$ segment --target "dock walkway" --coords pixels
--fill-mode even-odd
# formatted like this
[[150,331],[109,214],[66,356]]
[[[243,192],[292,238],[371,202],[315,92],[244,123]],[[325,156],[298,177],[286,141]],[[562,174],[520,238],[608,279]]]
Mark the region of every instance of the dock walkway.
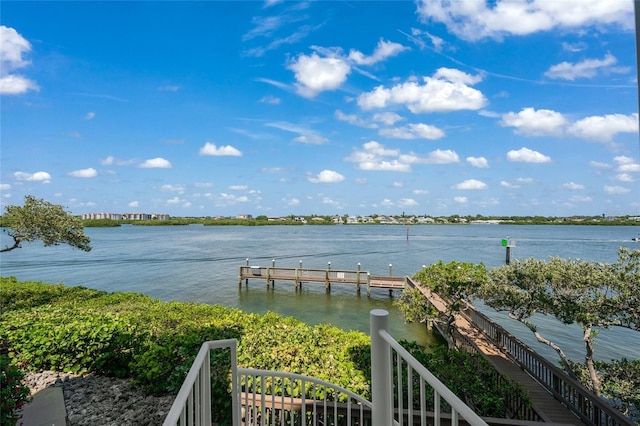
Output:
[[[586,425],[580,419],[570,412],[568,408],[555,398],[537,381],[516,364],[464,315],[455,315],[455,322],[456,338],[461,340],[456,345],[469,346],[464,343],[471,343],[476,350],[474,351],[479,353],[492,364],[495,369],[521,385],[531,398],[533,411],[546,423],[550,423],[566,425]],[[420,288],[421,292],[438,311],[442,313],[446,312],[447,305],[445,301],[436,294],[432,293],[426,289]],[[439,328],[440,333],[444,336],[448,333],[444,330]]]
[[364,285],[369,296],[372,288],[388,289],[389,291],[398,290],[404,290],[408,284],[407,281],[408,277],[378,276],[371,275],[368,271],[359,270],[338,270],[329,268],[323,269],[295,268],[279,267],[273,266],[269,267],[244,265],[239,267],[238,280],[238,284],[241,286],[243,279],[247,285],[249,279],[260,279],[264,280],[267,286],[275,285],[275,281],[289,281],[294,283],[296,289],[300,287],[306,282],[324,283],[326,289],[330,290],[332,284],[344,284],[355,285],[358,295]]

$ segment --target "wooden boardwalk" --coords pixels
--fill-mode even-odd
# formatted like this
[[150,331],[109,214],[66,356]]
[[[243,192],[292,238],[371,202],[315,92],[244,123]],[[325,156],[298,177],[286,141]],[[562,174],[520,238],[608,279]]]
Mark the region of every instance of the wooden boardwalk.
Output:
[[[496,370],[520,384],[528,394],[532,402],[531,418],[555,426],[598,424],[633,425],[629,418],[616,411],[554,366],[482,314],[469,305],[467,310],[455,314],[454,328],[455,345],[480,354],[491,363]],[[243,279],[247,285],[250,279],[262,279],[267,286],[273,286],[276,280],[293,282],[296,289],[308,282],[323,283],[328,292],[333,284],[345,284],[355,286],[358,295],[364,285],[369,296],[372,288],[388,289],[390,293],[394,290],[418,289],[431,304],[442,314],[447,313],[447,303],[436,294],[416,284],[410,277],[372,276],[369,272],[360,270],[334,270],[329,266],[325,269],[292,268],[253,266],[248,264],[239,268],[238,284],[242,285]],[[437,320],[434,324],[445,338],[450,337],[442,325]],[[583,418],[592,420],[584,421],[574,413],[579,413]],[[513,424],[525,424],[518,421]]]
[[[498,347],[464,315],[455,315],[455,329],[461,341],[455,343],[465,347],[463,341],[470,342],[484,358],[488,360],[498,372],[503,374],[520,384],[528,394],[532,402],[533,409],[544,423],[559,425],[586,425],[537,381],[517,364],[512,361],[503,350]],[[446,312],[447,306],[446,302],[436,294],[417,286],[430,303],[442,313]],[[446,330],[438,329],[443,336],[447,335]]]
[[404,290],[408,284],[407,281],[408,277],[378,276],[371,275],[368,271],[356,270],[336,270],[329,267],[325,269],[291,268],[271,266],[239,266],[238,283],[240,286],[244,280],[247,285],[249,279],[259,279],[263,280],[267,286],[275,285],[275,281],[286,281],[293,282],[296,289],[309,282],[324,283],[326,289],[330,290],[332,284],[343,284],[354,285],[358,294],[360,293],[362,287],[365,287],[369,296],[372,288],[387,289],[391,292],[394,290]]

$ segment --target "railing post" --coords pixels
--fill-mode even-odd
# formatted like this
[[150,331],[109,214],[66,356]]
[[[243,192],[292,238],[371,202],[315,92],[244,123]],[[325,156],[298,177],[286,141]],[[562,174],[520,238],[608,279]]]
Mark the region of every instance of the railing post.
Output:
[[371,357],[371,377],[372,399],[372,426],[388,426],[392,424],[392,409],[393,393],[391,379],[392,375],[391,364],[391,352],[389,347],[379,333],[382,331],[388,332],[388,311],[380,309],[375,309],[370,312]]

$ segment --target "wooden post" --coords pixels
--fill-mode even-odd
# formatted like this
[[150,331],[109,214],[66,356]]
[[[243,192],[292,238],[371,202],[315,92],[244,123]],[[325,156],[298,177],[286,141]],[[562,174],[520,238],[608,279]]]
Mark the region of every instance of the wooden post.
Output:
[[[246,266],[249,267],[249,258],[246,258]],[[245,283],[246,286],[248,286],[248,278],[246,278]]]
[[370,273],[367,273],[367,294],[370,298],[370,292],[371,294],[370,287],[370,282],[371,278],[370,277]]
[[360,293],[360,277],[361,265],[359,262],[357,265],[356,287],[358,296]]
[[[275,259],[272,259],[272,268],[275,268]],[[271,281],[272,286],[275,286],[275,282],[276,281],[272,280]]]
[[506,256],[505,261],[508,266],[510,263],[510,255],[511,255],[510,251],[511,247],[508,245],[506,248]]
[[299,286],[301,289],[302,283],[300,279],[302,272],[302,264],[303,266],[302,260],[299,260],[299,267],[296,271],[296,277],[295,284],[296,290]]
[[329,276],[331,269],[331,262],[328,262],[325,285],[326,290],[330,290],[330,285]]

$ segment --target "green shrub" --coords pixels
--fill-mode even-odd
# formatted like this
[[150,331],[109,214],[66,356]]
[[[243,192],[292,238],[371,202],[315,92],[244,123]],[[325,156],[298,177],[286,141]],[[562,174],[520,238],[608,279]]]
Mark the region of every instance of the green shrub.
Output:
[[92,372],[119,377],[126,377],[129,373],[128,365],[132,359],[132,349],[136,347],[136,330],[129,322],[120,318],[117,314],[97,313],[89,311],[75,311],[64,307],[52,306],[44,306],[30,310],[11,311],[3,315],[3,326],[0,330],[0,338],[8,344],[11,350],[11,356],[33,369],[40,370],[48,369],[80,374]]
[[[248,314],[239,310],[216,305],[177,302],[167,303],[137,293],[109,293],[77,287],[18,281],[13,278],[0,278],[0,300],[5,305],[0,314],[0,347],[9,347],[12,360],[32,370],[49,369],[79,373],[95,373],[128,378],[151,393],[177,393],[203,342],[211,340],[238,338],[238,366],[300,373],[331,382],[370,398],[370,339],[361,332],[346,332],[329,325],[310,326],[292,318],[285,318],[273,313],[264,315]],[[450,376],[450,381],[440,379],[457,393],[472,402],[481,415],[498,415],[505,389],[491,385],[495,380],[493,370],[467,354],[455,352],[427,352],[425,348],[414,343],[404,342],[414,355],[437,375]],[[219,421],[223,422],[228,389],[229,354],[212,352],[213,400],[222,402],[214,410]]]
[[423,365],[435,374],[441,382],[476,412],[483,416],[502,418],[510,417],[512,413],[508,412],[510,405],[508,401],[516,400],[528,407],[530,403],[526,393],[519,384],[496,372],[487,360],[478,354],[473,354],[465,351],[453,350],[443,346],[432,347],[426,352],[424,347],[414,342],[402,341],[400,343]]
[[20,417],[19,411],[29,399],[29,388],[22,383],[24,377],[24,373],[14,365],[10,363],[9,357],[4,354],[0,354],[0,425],[14,425]]
[[0,277],[0,313],[8,311],[30,308],[55,303],[59,301],[71,301],[69,300],[85,301],[90,298],[102,296],[107,293],[82,287],[67,287],[61,284],[45,284],[41,282],[20,282],[14,277]]

